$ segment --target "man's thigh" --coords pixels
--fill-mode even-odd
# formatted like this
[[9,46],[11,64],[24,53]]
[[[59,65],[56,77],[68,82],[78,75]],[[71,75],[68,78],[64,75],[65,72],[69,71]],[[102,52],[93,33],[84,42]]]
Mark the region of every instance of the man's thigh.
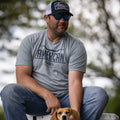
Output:
[[44,115],[49,114],[45,111],[47,111],[47,107],[45,101],[45,100],[38,96],[30,90],[29,89],[25,89],[26,92],[27,90],[28,95],[27,93],[25,97],[24,95],[24,102],[25,110],[27,114],[36,115]]
[[44,100],[32,92],[32,91],[25,87],[21,85],[17,84],[10,84],[8,85],[4,88],[3,93],[5,97],[4,99],[7,101],[8,98],[9,102],[8,104],[12,104],[12,106],[14,106],[17,111],[18,107],[19,109],[24,110],[24,112],[28,113],[27,114],[35,115],[39,115],[48,114],[46,113],[47,107]]
[[41,98],[33,93],[34,94],[33,97],[25,100],[26,113],[28,114],[35,115],[44,115],[49,114],[45,111],[47,111],[47,107],[45,101]]

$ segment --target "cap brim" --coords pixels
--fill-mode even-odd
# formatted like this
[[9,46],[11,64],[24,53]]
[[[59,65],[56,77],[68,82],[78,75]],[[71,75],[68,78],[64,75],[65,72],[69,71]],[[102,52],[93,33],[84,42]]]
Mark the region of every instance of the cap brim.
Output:
[[72,13],[68,13],[72,16],[74,15]]

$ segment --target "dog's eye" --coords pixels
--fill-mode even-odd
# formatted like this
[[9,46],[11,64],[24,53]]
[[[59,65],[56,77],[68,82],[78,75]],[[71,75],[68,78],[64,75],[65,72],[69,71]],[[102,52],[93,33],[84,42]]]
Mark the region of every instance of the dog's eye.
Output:
[[59,115],[63,113],[62,112],[58,112]]
[[71,113],[69,112],[69,111],[65,113],[67,114]]

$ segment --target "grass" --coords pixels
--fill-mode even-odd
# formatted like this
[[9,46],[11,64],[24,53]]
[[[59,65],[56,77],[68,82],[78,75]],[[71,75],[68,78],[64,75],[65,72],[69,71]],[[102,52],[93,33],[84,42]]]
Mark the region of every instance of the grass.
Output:
[[3,109],[0,105],[0,120],[6,120]]

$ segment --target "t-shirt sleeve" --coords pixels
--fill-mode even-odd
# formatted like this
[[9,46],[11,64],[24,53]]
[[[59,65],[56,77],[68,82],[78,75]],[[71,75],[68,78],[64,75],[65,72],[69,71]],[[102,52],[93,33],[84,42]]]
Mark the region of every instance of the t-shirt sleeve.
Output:
[[16,61],[16,65],[25,65],[32,66],[32,57],[31,46],[30,42],[31,42],[29,37],[26,37],[22,42],[19,48]]
[[86,51],[84,46],[82,42],[79,40],[76,42],[75,41],[71,47],[69,61],[69,71],[75,71],[86,72],[87,57]]

